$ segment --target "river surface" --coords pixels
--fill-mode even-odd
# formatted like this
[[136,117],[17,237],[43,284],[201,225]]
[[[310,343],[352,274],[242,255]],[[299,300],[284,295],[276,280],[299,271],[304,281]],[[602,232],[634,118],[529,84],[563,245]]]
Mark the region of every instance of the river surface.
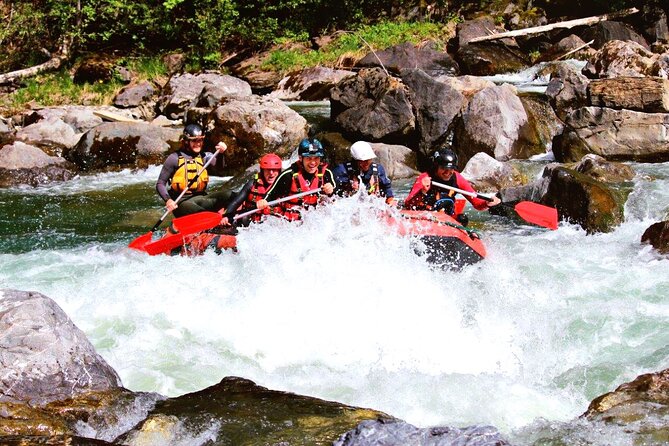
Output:
[[[274,220],[239,231],[238,253],[206,254],[195,258],[146,255],[126,248],[130,241],[147,231],[163,213],[153,188],[160,168],[81,176],[69,182],[45,187],[0,190],[0,288],[40,291],[55,300],[87,335],[100,354],[117,370],[126,388],[175,396],[205,388],[230,375],[246,377],[263,386],[381,410],[418,426],[492,424],[516,444],[529,444],[583,413],[592,399],[643,373],[662,370],[669,365],[669,261],[639,242],[644,229],[669,215],[669,164],[631,164],[637,173],[625,210],[625,223],[609,234],[587,235],[580,227],[562,222],[556,232],[530,226],[518,220],[467,210],[475,227],[481,230],[490,255],[482,262],[455,272],[432,268],[411,249],[409,240],[388,233],[374,216],[382,204],[351,198],[308,213],[301,225]],[[622,429],[608,427],[602,432],[564,433],[565,444],[578,444],[585,437],[595,444],[632,444],[632,437]],[[407,194],[407,184],[400,184],[399,196]],[[213,189],[226,186],[220,179],[213,184]]]

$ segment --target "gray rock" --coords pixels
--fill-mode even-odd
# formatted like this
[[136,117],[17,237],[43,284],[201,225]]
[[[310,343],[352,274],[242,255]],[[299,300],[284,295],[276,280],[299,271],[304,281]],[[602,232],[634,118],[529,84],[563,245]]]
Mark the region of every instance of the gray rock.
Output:
[[121,381],[116,373],[95,350],[81,330],[77,328],[69,318],[54,301],[39,293],[5,289],[0,291],[0,368],[3,372],[0,376],[0,401],[25,402],[36,405],[41,405],[53,401],[63,400],[91,391],[104,391],[121,387]]
[[361,68],[370,68],[381,67],[395,74],[398,74],[407,69],[419,69],[431,76],[449,75],[452,76],[459,74],[459,69],[458,65],[447,52],[436,50],[433,44],[417,47],[407,42],[402,44],[393,46],[382,51],[377,51],[369,53],[356,63],[356,67]]
[[24,128],[17,131],[16,138],[24,142],[41,145],[54,145],[65,148],[71,148],[77,144],[81,135],[75,133],[72,127],[59,118],[54,117],[50,117],[39,121]]
[[138,107],[145,101],[151,98],[156,93],[156,89],[151,82],[145,81],[137,85],[131,85],[123,88],[114,99],[114,105],[123,108]]
[[343,79],[354,75],[353,71],[343,70],[337,70],[325,67],[314,67],[290,73],[280,81],[276,89],[267,96],[283,100],[295,100],[316,101],[330,98],[330,88]]
[[342,435],[332,446],[505,446],[509,444],[493,426],[473,426],[464,428],[444,427],[418,428],[401,420],[371,420],[360,423],[354,430]]

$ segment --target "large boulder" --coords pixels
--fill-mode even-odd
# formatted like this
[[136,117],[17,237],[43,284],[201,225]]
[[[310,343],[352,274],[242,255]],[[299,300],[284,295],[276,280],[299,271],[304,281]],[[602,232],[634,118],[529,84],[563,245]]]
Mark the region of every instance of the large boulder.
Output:
[[146,81],[133,85],[129,85],[121,89],[115,97],[113,101],[114,105],[121,108],[127,108],[138,107],[153,97],[157,91],[154,85],[150,81]]
[[306,120],[279,100],[255,95],[248,98],[228,100],[222,105],[213,110],[207,118],[211,129],[210,136],[213,141],[225,141],[229,147],[225,154],[226,160],[226,170],[233,172],[241,171],[256,162],[259,157],[268,152],[273,152],[283,157],[288,156],[301,140],[307,136],[308,125]]
[[406,42],[402,44],[393,46],[381,51],[370,52],[355,64],[357,68],[373,68],[378,67],[383,68],[394,74],[399,74],[406,69],[419,69],[433,77],[443,75],[456,76],[459,72],[459,68],[457,63],[446,52],[437,50],[433,42],[420,46],[416,46],[409,42]]
[[77,165],[83,170],[93,170],[102,169],[108,166],[143,166],[160,162],[164,159],[167,153],[178,148],[180,144],[181,132],[175,129],[166,128],[141,122],[114,122],[102,124],[84,134],[77,145],[64,153],[64,157]]
[[16,132],[16,139],[32,145],[39,145],[51,147],[55,153],[59,153],[74,146],[78,143],[81,136],[80,134],[76,134],[73,128],[62,120],[54,116],[36,122],[21,129]]
[[654,247],[660,254],[669,254],[669,221],[656,222],[648,228],[644,232],[641,238],[641,243],[647,243]]
[[473,426],[462,428],[442,427],[419,428],[400,420],[369,420],[361,423],[355,429],[343,434],[332,446],[379,446],[383,445],[392,446],[408,445],[415,446],[507,446],[511,444],[504,439],[497,429],[491,426]]
[[320,445],[332,444],[342,433],[353,429],[363,420],[390,419],[388,415],[378,411],[347,406],[342,404],[268,389],[257,385],[249,380],[236,377],[227,377],[217,384],[201,391],[158,402],[146,420],[116,440],[123,445],[158,446],[183,443],[185,439],[199,439],[198,443],[225,444]]
[[162,114],[171,119],[178,119],[183,117],[188,108],[196,106],[200,101],[205,87],[209,87],[205,95],[205,99],[212,95],[211,91],[212,87],[216,92],[216,96],[218,101],[224,98],[236,98],[250,96],[252,93],[250,85],[246,82],[234,77],[213,72],[207,72],[195,75],[188,73],[172,77],[164,89],[158,103],[158,107]]
[[608,160],[618,161],[663,162],[669,161],[669,113],[646,113],[628,110],[616,110],[608,108],[590,107],[582,107],[570,113],[565,120],[565,131],[554,139],[553,150],[556,159],[561,162],[576,162],[589,153],[597,154]]
[[0,402],[22,402],[34,405],[42,405],[52,401],[69,399],[90,391],[105,391],[121,387],[121,381],[116,373],[95,350],[81,330],[77,328],[69,318],[54,301],[39,293],[4,289],[0,291],[0,342],[1,348],[0,364],[3,371],[0,381]]
[[403,70],[401,77],[403,82],[410,90],[410,99],[415,111],[416,121],[416,130],[418,141],[418,149],[424,154],[429,154],[434,147],[442,144],[449,138],[452,124],[454,119],[466,104],[466,97],[456,89],[433,78],[420,69]]
[[633,169],[630,165],[605,160],[604,158],[594,154],[588,154],[581,159],[577,164],[573,166],[574,170],[589,176],[594,179],[606,183],[618,183],[631,182],[636,175]]
[[520,130],[528,121],[528,115],[514,88],[508,84],[503,85],[486,88],[480,91],[473,96],[462,115],[462,122],[457,125],[455,136],[455,144],[461,157],[460,164],[464,165],[467,160],[479,152],[484,152],[497,159],[503,161],[518,157],[517,150]]
[[580,34],[581,39],[586,42],[593,41],[592,47],[596,49],[602,48],[607,42],[614,41],[628,41],[637,43],[647,49],[649,49],[648,43],[644,37],[639,34],[631,27],[624,23],[616,21],[602,21],[585,28]]
[[659,56],[654,54],[643,46],[635,42],[614,40],[606,43],[590,60],[582,72],[590,78],[611,78],[623,76],[633,77],[656,76],[666,77],[657,72],[657,60]]
[[483,191],[495,191],[515,186],[517,186],[522,183],[522,175],[517,169],[508,163],[498,161],[486,153],[480,152],[471,157],[462,171],[462,175],[476,187],[476,190]]
[[624,204],[626,197],[606,184],[574,170],[559,166],[548,166],[543,173],[548,179],[546,192],[540,202],[557,209],[560,220],[565,220],[578,224],[589,233],[609,232],[622,223],[624,216]]
[[414,133],[416,124],[407,86],[394,77],[389,76],[382,70],[378,68],[361,70],[357,76],[344,79],[331,89],[331,120],[346,133],[360,139],[393,143],[399,141],[404,141]]
[[567,63],[559,63],[553,66],[553,72],[545,92],[557,116],[564,121],[569,113],[575,109],[588,105],[587,87],[589,83],[589,79],[585,76],[571,64]]
[[593,400],[582,417],[590,421],[629,427],[635,432],[633,436],[635,444],[664,444],[669,436],[669,429],[664,421],[669,410],[669,368],[658,372],[641,375],[632,381],[619,386],[613,391],[600,396]]
[[588,86],[588,95],[592,106],[634,110],[649,113],[669,113],[669,80],[658,77],[622,77],[593,80]]
[[279,82],[277,89],[268,95],[270,97],[283,100],[293,100],[314,101],[328,99],[330,95],[330,89],[337,83],[343,79],[355,75],[352,71],[344,70],[338,70],[319,66],[297,71],[291,72]]
[[26,185],[35,186],[52,182],[69,180],[75,176],[77,171],[76,166],[68,162],[63,157],[50,156],[38,148],[18,141],[0,148],[0,188],[6,188],[19,185]]
[[528,117],[527,123],[520,128],[519,139],[515,147],[513,158],[520,159],[530,158],[534,155],[541,155],[552,151],[552,142],[554,137],[562,133],[564,128],[563,124],[557,116],[548,99],[545,95],[531,94],[524,94],[519,96]]

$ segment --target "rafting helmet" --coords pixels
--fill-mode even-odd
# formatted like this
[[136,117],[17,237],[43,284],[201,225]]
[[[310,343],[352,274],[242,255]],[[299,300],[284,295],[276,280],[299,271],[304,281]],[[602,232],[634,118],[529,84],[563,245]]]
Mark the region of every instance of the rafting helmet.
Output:
[[305,138],[299,143],[298,148],[298,155],[302,157],[324,157],[325,153],[322,145],[318,139],[312,138],[314,139]]
[[204,130],[200,125],[196,124],[189,124],[184,127],[183,134],[184,139],[189,140],[193,140],[204,139]]
[[458,156],[452,149],[446,148],[435,150],[432,156],[432,161],[435,168],[438,166],[449,169],[456,169],[458,162]]
[[362,141],[358,141],[351,145],[350,150],[352,157],[356,160],[361,161],[365,161],[370,160],[377,157],[376,156],[371,146],[368,142]]
[[273,153],[264,155],[260,160],[259,163],[261,169],[282,169],[282,162],[280,157]]

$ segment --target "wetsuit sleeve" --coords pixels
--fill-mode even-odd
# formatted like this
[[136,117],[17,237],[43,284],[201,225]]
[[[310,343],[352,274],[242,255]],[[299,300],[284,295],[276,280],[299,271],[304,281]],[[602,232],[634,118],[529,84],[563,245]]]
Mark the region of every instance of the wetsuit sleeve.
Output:
[[163,201],[167,202],[171,198],[168,191],[168,184],[176,171],[178,166],[178,153],[174,152],[168,156],[164,164],[163,165],[156,184],[156,191]]
[[240,207],[245,201],[250,193],[253,185],[253,180],[251,180],[246,183],[238,193],[234,196],[232,200],[227,206],[224,213],[224,216],[228,217],[229,220],[231,220],[237,212]]
[[416,209],[420,210],[425,209],[424,197],[421,191],[422,187],[422,179],[429,175],[426,173],[422,173],[416,180],[409,194],[404,202],[404,207],[407,209]]
[[378,168],[378,173],[380,188],[383,196],[388,197],[394,197],[394,193],[391,186],[391,181],[388,177],[383,166],[379,164],[377,168]]
[[[456,177],[456,187],[463,190],[470,192],[476,193],[476,192],[469,182],[458,172],[453,172]],[[484,210],[488,209],[488,202],[482,199],[465,195],[466,199],[473,205],[475,209],[480,210]]]
[[290,195],[293,171],[290,168],[283,171],[275,181],[267,192],[265,196],[265,200],[269,202]]
[[348,172],[344,163],[336,165],[332,171],[337,187],[335,191],[336,195],[343,195],[350,192],[350,179],[348,175]]
[[334,187],[333,194],[330,194],[330,196],[333,195],[337,188],[337,181],[336,181],[332,171],[331,170],[326,168],[323,176],[323,180],[324,184],[331,183]]

